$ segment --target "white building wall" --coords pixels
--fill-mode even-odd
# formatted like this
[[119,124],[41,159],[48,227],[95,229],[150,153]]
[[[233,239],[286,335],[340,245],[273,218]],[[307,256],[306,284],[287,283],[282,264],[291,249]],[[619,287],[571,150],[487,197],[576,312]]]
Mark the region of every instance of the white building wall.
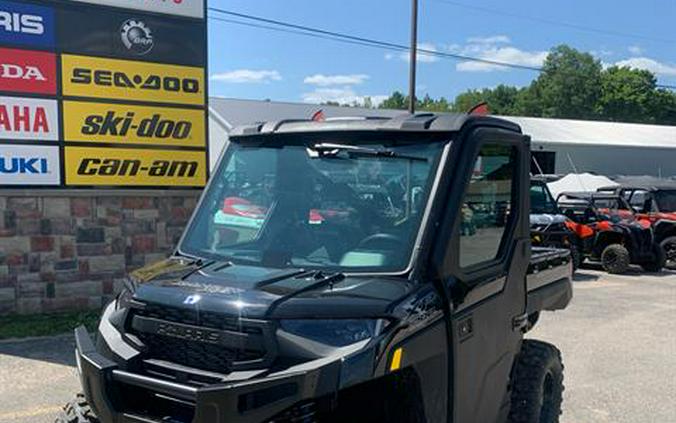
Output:
[[629,147],[613,145],[589,145],[552,143],[537,141],[533,141],[532,146],[533,151],[548,151],[556,153],[555,173],[564,174],[574,172],[576,168],[578,172],[589,172],[608,176],[627,175],[648,175],[666,177],[676,176],[676,148],[660,148],[639,146]]

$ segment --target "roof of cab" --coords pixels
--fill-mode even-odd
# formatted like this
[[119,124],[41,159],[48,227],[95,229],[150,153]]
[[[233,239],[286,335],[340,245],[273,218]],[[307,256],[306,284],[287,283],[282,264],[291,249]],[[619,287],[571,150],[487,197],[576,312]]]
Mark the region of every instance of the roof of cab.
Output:
[[460,131],[467,123],[474,123],[521,133],[521,128],[516,124],[506,120],[492,117],[462,114],[448,114],[418,113],[416,114],[404,114],[392,118],[386,117],[365,117],[329,119],[324,121],[314,121],[309,119],[287,120],[264,122],[234,128],[229,135],[231,138],[280,134],[285,134],[343,132],[377,132],[381,131],[447,133]]

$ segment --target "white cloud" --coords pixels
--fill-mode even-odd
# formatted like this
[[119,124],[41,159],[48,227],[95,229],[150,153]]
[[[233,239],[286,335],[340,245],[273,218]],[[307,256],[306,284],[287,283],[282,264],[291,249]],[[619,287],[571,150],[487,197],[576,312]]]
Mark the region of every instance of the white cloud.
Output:
[[[433,53],[428,53],[419,50],[425,50],[429,52],[439,52],[438,48],[434,44],[425,42],[426,43],[419,43],[418,46],[417,59],[417,63],[433,63],[438,61],[439,57],[434,55]],[[405,62],[409,62],[410,58],[410,52],[403,52],[399,54],[399,58]],[[385,56],[388,58],[388,55]]]
[[632,54],[636,56],[640,55],[643,53],[643,49],[639,46],[636,45],[628,47],[628,51]]
[[[475,45],[473,46],[467,46],[462,53],[468,55],[470,54],[481,59],[520,65],[525,66],[538,67],[542,65],[548,54],[548,51],[524,51],[512,46],[502,47],[491,45],[480,46]],[[456,65],[456,70],[463,72],[488,72],[504,70],[508,70],[508,67],[495,64],[475,61],[464,61]]]
[[494,35],[496,36],[478,37],[471,37],[467,39],[467,42],[471,44],[509,44],[511,41],[509,37],[505,35]]
[[616,62],[615,65],[622,67],[626,66],[632,68],[648,70],[660,76],[676,76],[676,64],[663,63],[647,57],[636,57]]
[[214,81],[218,81],[230,83],[269,83],[273,81],[280,81],[282,78],[279,72],[275,70],[262,70],[241,69],[222,73],[213,74],[210,79]]
[[304,80],[304,84],[317,85],[315,86],[325,87],[339,85],[354,85],[361,84],[367,80],[370,76],[363,74],[337,75],[330,75],[316,74],[311,76],[307,76]]
[[385,95],[358,95],[350,86],[339,88],[318,88],[311,92],[305,93],[302,96],[303,101],[307,103],[314,103],[316,104],[330,102],[336,102],[340,104],[355,104],[363,105],[368,96],[371,100],[372,104],[376,106],[383,102],[389,96]]

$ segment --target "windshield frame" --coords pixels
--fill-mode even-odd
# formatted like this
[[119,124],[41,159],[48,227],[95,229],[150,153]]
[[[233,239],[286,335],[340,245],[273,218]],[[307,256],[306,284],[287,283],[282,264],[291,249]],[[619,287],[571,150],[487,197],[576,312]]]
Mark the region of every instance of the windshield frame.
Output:
[[[429,191],[420,221],[416,228],[415,233],[411,232],[413,242],[410,245],[409,257],[404,269],[395,271],[351,271],[345,268],[335,270],[347,276],[393,276],[397,277],[408,276],[414,268],[420,252],[421,243],[428,230],[429,221],[434,202],[438,196],[438,190],[454,137],[450,132],[441,138],[439,134],[430,134],[415,132],[409,132],[406,137],[397,136],[391,146],[436,143],[442,145],[431,165],[428,178],[430,185]],[[258,144],[243,143],[238,140],[229,140],[221,153],[207,184],[190,218],[183,231],[174,251],[175,255],[193,258],[221,261],[229,259],[217,254],[213,254],[203,250],[194,251],[186,249],[186,242],[189,233],[195,229],[199,212],[205,204],[213,190],[217,189],[214,177],[225,171],[225,165],[235,151],[231,145],[239,144],[249,148],[277,148],[266,143]],[[361,136],[351,141],[350,145],[361,146],[371,146],[389,138],[389,133],[374,132],[367,137]],[[296,146],[307,145],[307,143],[299,143],[279,142],[280,146]],[[317,133],[315,137],[310,136],[316,143],[317,139],[325,139],[325,133]],[[337,134],[343,137],[349,137],[351,132],[346,132]],[[262,264],[252,264],[245,264],[256,267],[267,267]],[[303,134],[304,139],[308,134]]]

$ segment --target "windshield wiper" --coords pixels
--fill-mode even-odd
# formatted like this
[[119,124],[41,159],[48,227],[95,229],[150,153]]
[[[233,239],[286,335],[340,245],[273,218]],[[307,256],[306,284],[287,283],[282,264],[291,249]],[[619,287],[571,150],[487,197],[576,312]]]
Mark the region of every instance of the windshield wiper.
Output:
[[379,157],[401,159],[407,160],[427,162],[427,158],[400,154],[394,151],[385,149],[377,149],[360,146],[340,144],[324,143],[319,143],[308,147],[309,153],[315,153],[317,157],[336,157],[339,153],[344,152],[350,157]]

